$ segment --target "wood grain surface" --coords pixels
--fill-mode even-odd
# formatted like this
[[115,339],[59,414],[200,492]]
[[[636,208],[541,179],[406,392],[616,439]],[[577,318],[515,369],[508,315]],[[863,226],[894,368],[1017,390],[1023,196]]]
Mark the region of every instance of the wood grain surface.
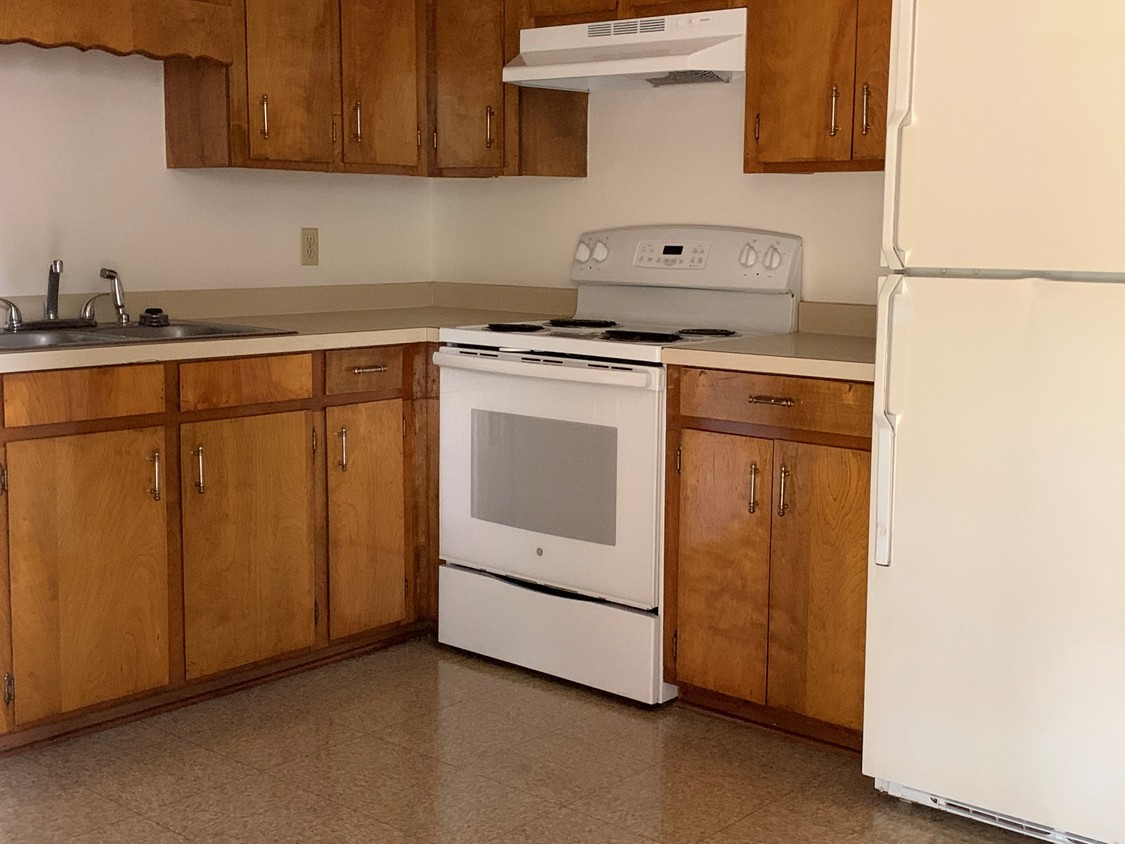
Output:
[[5,374],[3,378],[4,424],[10,428],[157,413],[164,412],[164,367],[158,363],[132,366],[115,366]]
[[180,410],[185,411],[205,410],[268,402],[305,399],[312,397],[312,356],[307,353],[300,354],[224,359],[188,363],[180,365]]
[[[403,390],[403,346],[386,346],[381,347],[334,350],[326,351],[326,394],[333,395],[379,390]],[[355,372],[354,369],[383,371]]]

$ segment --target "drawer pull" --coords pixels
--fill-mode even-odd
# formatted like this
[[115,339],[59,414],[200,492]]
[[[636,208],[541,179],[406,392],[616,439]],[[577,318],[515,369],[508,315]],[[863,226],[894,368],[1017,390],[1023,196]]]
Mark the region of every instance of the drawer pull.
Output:
[[355,375],[359,375],[375,373],[384,373],[388,371],[387,365],[375,365],[374,366],[360,367],[353,367],[351,372]]
[[794,399],[786,397],[779,397],[764,395],[750,395],[747,399],[748,404],[759,404],[784,407],[793,407],[797,403]]
[[759,471],[757,463],[755,462],[751,464],[750,473],[750,487],[748,509],[748,514],[755,514],[758,508],[757,491],[757,487]]
[[780,518],[785,516],[789,507],[786,497],[787,480],[790,474],[790,470],[783,465],[780,470],[780,484],[779,501],[777,514]]

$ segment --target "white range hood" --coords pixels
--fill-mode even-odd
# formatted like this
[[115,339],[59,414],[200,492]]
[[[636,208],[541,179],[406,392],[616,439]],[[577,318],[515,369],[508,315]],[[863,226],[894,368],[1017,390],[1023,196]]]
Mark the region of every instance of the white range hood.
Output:
[[522,30],[520,38],[520,54],[503,69],[503,81],[524,86],[581,91],[629,88],[647,89],[661,85],[706,82],[729,82],[745,73],[747,16],[744,8],[699,13],[621,20]]

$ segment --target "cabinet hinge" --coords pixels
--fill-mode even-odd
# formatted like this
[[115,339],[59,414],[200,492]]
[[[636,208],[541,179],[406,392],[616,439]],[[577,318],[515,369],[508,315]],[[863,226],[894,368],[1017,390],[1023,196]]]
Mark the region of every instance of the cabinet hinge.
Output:
[[3,680],[3,700],[5,706],[11,705],[15,700],[15,677],[10,673],[5,673]]
[[422,148],[422,132],[419,126],[417,129],[417,148],[420,149]]
[[438,133],[436,129],[433,133],[433,148],[436,152],[438,148]]
[[320,612],[319,607],[319,603],[314,600],[314,627],[319,625]]
[[317,449],[318,444],[317,437],[317,430],[313,427],[311,441],[312,439],[312,451],[315,456]]
[[678,654],[678,631],[673,633],[672,642],[672,660],[674,664],[677,660]]
[[760,126],[761,122],[760,113],[755,115],[754,130],[754,138],[755,142],[760,141]]
[[407,435],[407,421],[404,415],[402,422],[402,433],[404,439]]
[[682,447],[677,449],[676,456],[676,470],[677,474],[682,474]]
[[0,495],[5,495],[8,491],[8,477],[7,470],[5,465],[0,465]]

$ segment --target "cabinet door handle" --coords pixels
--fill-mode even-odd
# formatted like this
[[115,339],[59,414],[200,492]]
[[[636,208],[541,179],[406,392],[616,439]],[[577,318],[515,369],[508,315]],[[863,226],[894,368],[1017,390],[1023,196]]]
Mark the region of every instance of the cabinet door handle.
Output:
[[204,451],[202,446],[197,446],[192,453],[196,458],[197,464],[197,479],[194,484],[200,494],[204,494],[205,490],[204,477]]
[[161,501],[161,455],[159,450],[154,450],[149,459],[154,465],[154,485],[149,491],[152,498],[156,501]]
[[862,107],[861,132],[864,136],[868,135],[870,130],[869,113],[870,87],[868,83],[862,84]]
[[355,375],[360,375],[374,373],[384,373],[388,371],[387,365],[374,365],[373,366],[359,367],[354,367],[351,372]]
[[260,132],[263,138],[268,139],[269,137],[269,102],[267,94],[263,94],[260,99],[262,110],[263,126]]
[[340,470],[346,472],[348,468],[347,437],[347,428],[343,426],[337,435],[341,441],[341,458],[336,464],[342,469]]
[[750,469],[750,486],[748,508],[748,513],[755,514],[758,508],[757,493],[757,487],[759,471],[757,463],[753,462]]
[[486,106],[486,148],[491,148],[493,144],[492,120],[494,112],[491,106]]
[[353,135],[354,140],[358,142],[362,142],[362,106],[361,101],[356,101],[353,107],[355,118],[356,129]]
[[831,92],[830,125],[829,135],[833,137],[837,136],[839,129],[837,122],[838,102],[840,94],[839,87],[833,84]]
[[758,404],[785,407],[793,407],[796,403],[794,399],[786,397],[778,397],[766,395],[750,395],[747,399],[748,404]]
[[790,504],[786,501],[787,485],[787,480],[790,474],[790,470],[783,465],[780,470],[780,484],[779,501],[777,515],[783,518],[786,514]]

